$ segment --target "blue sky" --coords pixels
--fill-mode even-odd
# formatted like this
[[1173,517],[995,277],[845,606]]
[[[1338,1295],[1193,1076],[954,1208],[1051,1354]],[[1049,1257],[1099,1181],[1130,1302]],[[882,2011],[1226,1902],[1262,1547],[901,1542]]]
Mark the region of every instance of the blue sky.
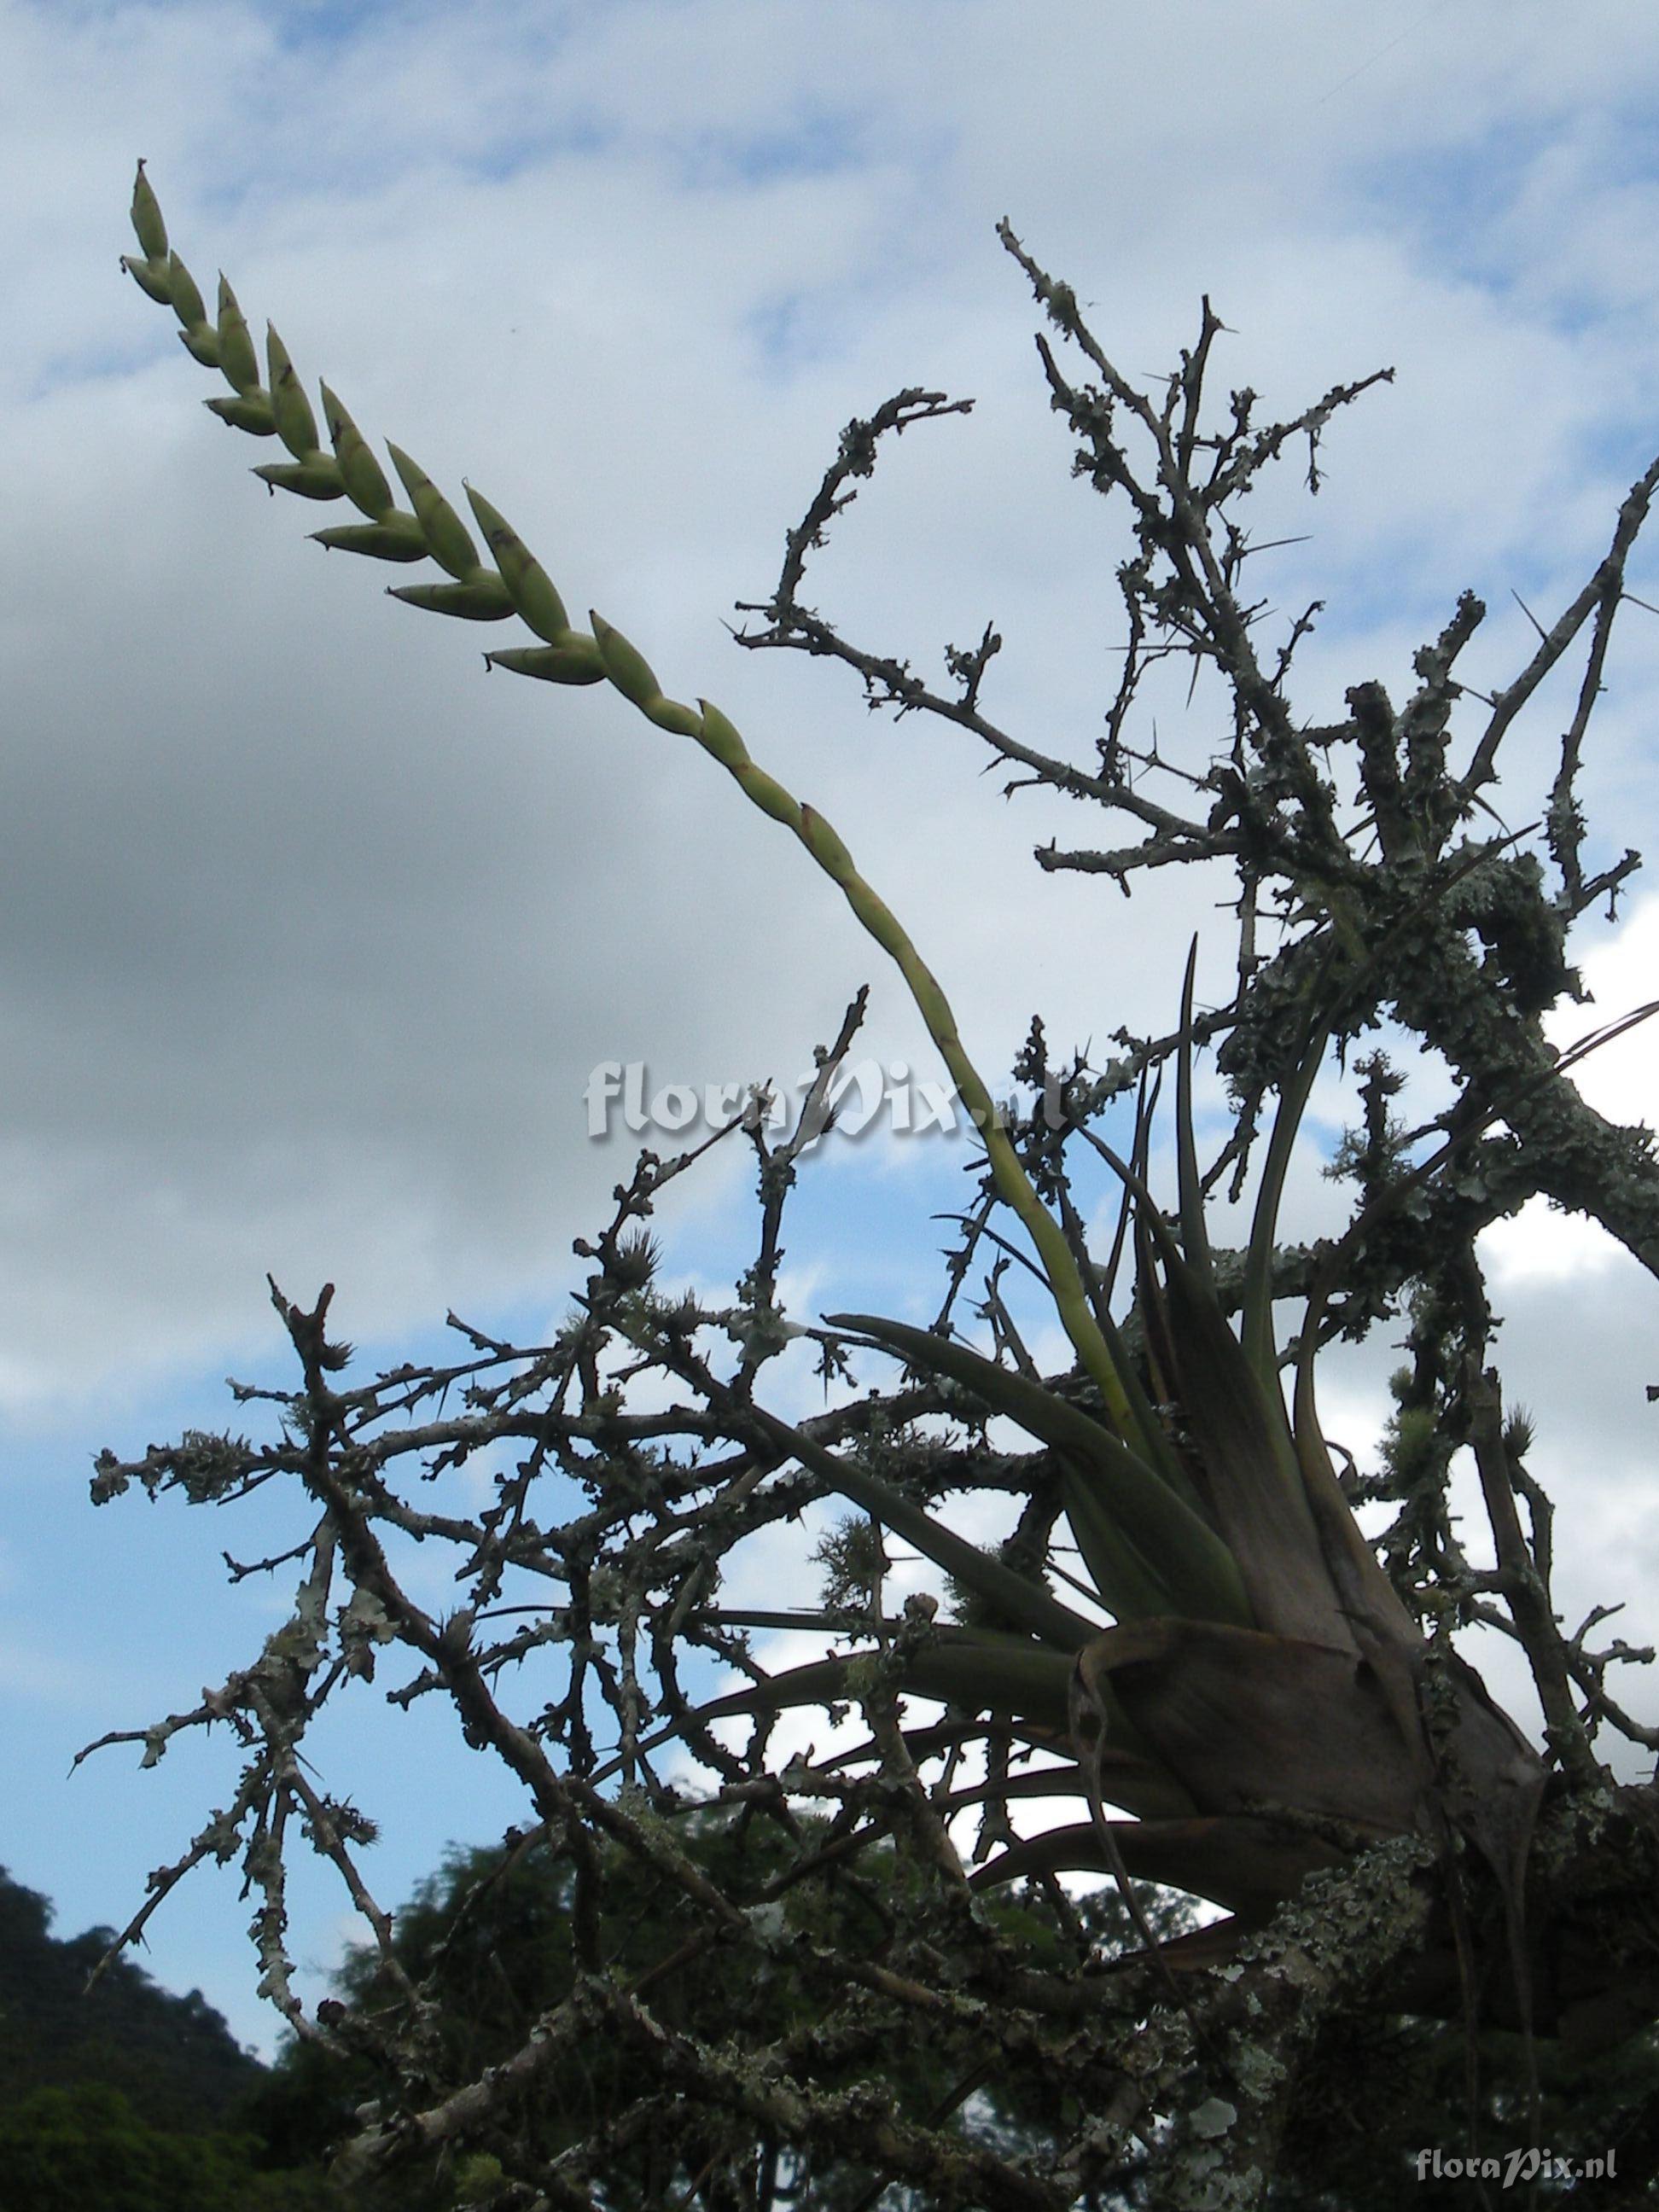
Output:
[[[11,514],[0,640],[11,732],[0,827],[0,1733],[11,1783],[0,1861],[58,1900],[65,1927],[120,1921],[231,1779],[228,1753],[179,1750],[148,1775],[122,1750],[64,1776],[81,1741],[189,1705],[265,1632],[270,1598],[224,1586],[218,1551],[256,1552],[260,1533],[130,1498],[94,1515],[84,1501],[91,1455],[234,1418],[221,1378],[284,1379],[265,1272],[307,1300],[325,1279],[365,1358],[435,1352],[445,1309],[534,1334],[558,1315],[626,1152],[586,1139],[581,1092],[598,1062],[646,1059],[659,1081],[793,1078],[867,980],[872,1055],[933,1066],[895,980],[787,837],[739,807],[725,778],[611,699],[480,678],[475,639],[386,602],[379,579],[304,542],[316,520],[263,496],[162,315],[118,273],[134,157],[146,155],[177,246],[204,283],[222,262],[256,331],[273,317],[307,382],[325,374],[372,437],[393,436],[453,493],[465,474],[507,512],[573,601],[619,622],[679,694],[718,699],[763,760],[830,814],[913,930],[994,1077],[1041,1010],[1057,1048],[1169,1021],[1192,928],[1218,976],[1228,947],[1200,885],[1155,880],[1134,901],[1031,866],[1034,844],[1090,842],[1094,828],[1048,799],[1004,801],[964,739],[873,720],[837,671],[731,647],[732,603],[763,597],[843,424],[908,383],[975,397],[975,412],[907,434],[817,562],[808,594],[858,640],[937,671],[945,644],[1002,629],[994,710],[1022,732],[1086,754],[1110,688],[1121,520],[1077,485],[1032,353],[1030,295],[992,234],[1000,215],[1077,291],[1131,374],[1172,362],[1206,289],[1231,328],[1220,373],[1283,410],[1386,362],[1400,373],[1330,434],[1316,507],[1287,469],[1257,527],[1313,534],[1273,560],[1275,599],[1329,603],[1304,659],[1302,710],[1322,714],[1364,676],[1397,684],[1465,584],[1492,608],[1469,665],[1500,682],[1529,635],[1511,588],[1540,611],[1562,605],[1603,550],[1617,501],[1659,439],[1659,299],[1651,277],[1659,52],[1628,6],[1480,0],[1430,11],[1340,0],[1009,9],[984,0],[750,0],[280,9],[218,0],[67,8],[0,0],[0,168],[10,214],[0,441]],[[1643,1495],[1655,1287],[1573,1224],[1527,1220],[1494,1245],[1508,1336],[1560,1493],[1571,1595],[1629,1595],[1632,1637],[1659,1564]],[[942,1146],[875,1139],[814,1164],[787,1237],[803,1315],[848,1302],[928,1311],[956,1171]],[[483,1838],[515,1810],[435,1724],[363,1705],[337,1753],[387,1830],[373,1872],[395,1899],[457,1838]],[[1652,842],[1659,621],[1634,616],[1621,640],[1584,797],[1609,844]],[[206,1876],[157,1916],[151,1964],[268,2045],[233,1878]],[[667,1266],[708,1285],[744,1255],[747,1177],[733,1165],[676,1197]],[[1650,994],[1659,906],[1586,931],[1601,1014]],[[1331,1377],[1327,1414],[1362,1447],[1379,1420],[1386,1346]],[[1640,1113],[1656,1070],[1641,1038],[1583,1079],[1610,1110]],[[1528,820],[1559,722],[1551,699],[1516,742],[1515,818]],[[300,1952],[321,1972],[348,1924],[320,1882],[295,1907]],[[1309,1160],[1290,1192],[1291,1228],[1318,1227],[1337,1201]],[[1201,761],[1212,725],[1203,693],[1179,738]],[[1334,1078],[1316,1100],[1328,1133],[1346,1110]],[[1659,605],[1649,554],[1632,582]]]

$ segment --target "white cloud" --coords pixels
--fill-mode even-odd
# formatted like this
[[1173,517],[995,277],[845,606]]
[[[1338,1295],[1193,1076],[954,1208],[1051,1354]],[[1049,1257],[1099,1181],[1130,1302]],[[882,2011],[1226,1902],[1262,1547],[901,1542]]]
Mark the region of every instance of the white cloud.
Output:
[[[990,712],[1044,748],[1087,757],[1111,680],[1123,519],[1077,485],[1031,350],[1032,303],[990,228],[1005,212],[1039,260],[1071,278],[1127,373],[1156,375],[1191,335],[1203,289],[1228,322],[1219,371],[1281,410],[1387,361],[1400,373],[1331,432],[1327,490],[1310,510],[1293,466],[1260,503],[1259,535],[1314,530],[1263,568],[1281,609],[1328,599],[1297,701],[1312,716],[1370,674],[1398,684],[1466,583],[1491,605],[1470,678],[1504,682],[1531,636],[1510,588],[1547,618],[1591,571],[1651,439],[1659,310],[1649,275],[1657,54],[1640,10],[1584,0],[1569,39],[1543,0],[1139,9],[1060,0],[1036,16],[980,0],[561,7],[489,0],[470,9],[0,2],[0,181],[10,214],[0,445],[11,523],[0,651],[10,724],[1,830],[0,1396],[15,1431],[103,1442],[110,1408],[154,1403],[165,1382],[280,1363],[264,1272],[303,1297],[332,1278],[347,1333],[391,1346],[444,1311],[557,1310],[626,1156],[582,1134],[587,1072],[612,1057],[693,1082],[795,1071],[863,980],[874,984],[863,1049],[933,1072],[933,1055],[888,968],[799,853],[701,757],[604,698],[479,677],[477,635],[383,602],[380,574],[303,542],[331,517],[256,495],[252,449],[200,413],[213,385],[116,267],[133,156],[147,155],[179,248],[204,281],[222,258],[256,331],[272,315],[307,380],[325,373],[369,434],[394,435],[457,497],[465,474],[513,517],[572,600],[623,624],[676,692],[717,697],[765,762],[826,811],[913,929],[988,1073],[1000,1073],[1040,1007],[1056,1049],[1170,1020],[1189,931],[1204,932],[1200,993],[1223,983],[1224,886],[1154,877],[1135,898],[1030,866],[1033,844],[1105,842],[1110,826],[1029,795],[1003,805],[965,738],[867,718],[845,671],[730,649],[721,618],[764,592],[844,422],[913,382],[976,396],[975,414],[907,434],[814,565],[807,595],[857,639],[928,672],[994,618],[1007,641],[986,691]],[[1491,1239],[1518,1382],[1563,1449],[1563,1530],[1594,1467],[1602,1529],[1643,1476],[1652,1283],[1620,1274],[1571,1224],[1527,1216]],[[788,1240],[791,1298],[859,1297],[932,1316],[934,1210],[963,1188],[933,1152],[877,1139],[854,1172],[809,1163]],[[1655,834],[1649,696],[1659,630],[1631,609],[1582,783],[1601,864]],[[1600,1018],[1650,994],[1659,904],[1647,901],[1584,959]],[[1578,1079],[1602,1111],[1638,1119],[1654,1094],[1656,1030],[1608,1049]],[[728,1167],[665,1204],[677,1260],[727,1243]],[[1571,693],[1513,738],[1512,820],[1537,816]],[[1157,700],[1164,742],[1202,763],[1222,724],[1203,690],[1187,720],[1178,687]],[[1290,1232],[1326,1225],[1334,1195],[1304,1164],[1286,1197]],[[75,1529],[28,1563],[32,1588],[73,1587]],[[185,1680],[216,1669],[182,1612],[169,1626]],[[1592,1529],[1574,1538],[1586,1588],[1620,1564]],[[1358,1434],[1376,1373],[1331,1415]],[[1645,552],[1632,588],[1659,602]]]
[[1483,1235],[1480,1243],[1481,1258],[1492,1269],[1496,1286],[1502,1291],[1542,1284],[1565,1285],[1608,1276],[1620,1255],[1618,1245],[1597,1223],[1564,1212],[1540,1195],[1528,1201],[1517,1214],[1495,1224]]
[[[1652,1002],[1659,971],[1659,897],[1643,893],[1635,899],[1623,921],[1581,959],[1579,965],[1590,1002],[1589,1007],[1560,1009],[1551,1024],[1552,1041],[1563,1048]],[[1659,1023],[1649,1020],[1601,1047],[1577,1065],[1574,1079],[1582,1093],[1602,1114],[1622,1123],[1653,1125],[1655,1093],[1659,1092]]]

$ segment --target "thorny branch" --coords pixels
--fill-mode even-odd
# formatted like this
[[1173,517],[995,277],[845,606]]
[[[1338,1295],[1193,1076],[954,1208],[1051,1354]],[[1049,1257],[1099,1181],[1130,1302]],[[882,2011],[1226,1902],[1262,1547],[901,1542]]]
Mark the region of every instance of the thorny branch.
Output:
[[[1638,863],[1629,852],[1587,875],[1575,784],[1631,556],[1659,481],[1657,459],[1622,505],[1607,554],[1510,684],[1495,695],[1459,766],[1453,729],[1467,693],[1453,669],[1486,615],[1480,600],[1466,592],[1439,636],[1415,655],[1416,689],[1399,708],[1375,679],[1351,687],[1346,722],[1322,727],[1297,721],[1288,693],[1294,655],[1318,609],[1301,614],[1267,665],[1256,645],[1266,608],[1240,595],[1253,545],[1237,508],[1259,477],[1292,445],[1306,443],[1309,490],[1318,491],[1320,443],[1337,415],[1392,371],[1338,386],[1296,416],[1258,428],[1255,392],[1232,392],[1224,419],[1211,419],[1204,386],[1222,325],[1206,301],[1198,340],[1157,398],[1130,383],[1091,334],[1072,288],[1048,276],[1004,223],[1000,232],[1060,337],[1077,349],[1097,382],[1068,378],[1046,336],[1036,340],[1052,400],[1079,439],[1075,471],[1128,508],[1135,549],[1117,571],[1127,630],[1121,674],[1091,766],[1034,745],[988,718],[981,696],[996,631],[972,657],[946,649],[956,692],[934,690],[900,658],[855,646],[801,599],[807,553],[823,543],[842,463],[831,468],[768,601],[739,605],[765,621],[741,641],[835,657],[860,673],[871,706],[928,713],[969,732],[1034,783],[1140,823],[1139,842],[1036,853],[1042,868],[1108,875],[1127,891],[1135,874],[1192,861],[1227,859],[1240,876],[1238,994],[1204,1023],[1246,1121],[1284,1060],[1285,1022],[1305,1015],[1305,988],[1335,938],[1343,951],[1328,988],[1347,994],[1337,1044],[1385,1022],[1449,1060],[1465,1094],[1524,1082],[1552,1059],[1540,1017],[1579,987],[1561,949],[1571,921],[1622,886]],[[1533,1095],[1519,1138],[1530,1169],[1494,1152],[1485,1220],[1501,1219],[1537,1193],[1595,1218],[1650,1268],[1659,1267],[1659,1181],[1645,1133],[1612,1127],[1563,1081]],[[1483,852],[1466,827],[1492,778],[1503,736],[1589,621],[1593,634],[1579,697],[1545,810],[1545,853],[1558,877],[1553,890],[1532,849]],[[1175,655],[1219,674],[1231,705],[1231,727],[1206,760],[1189,768],[1129,743],[1128,725],[1148,670]],[[1174,1040],[1124,1039],[1127,1056],[1112,1073],[1121,1088],[1169,1053]],[[1210,799],[1201,813],[1160,802],[1146,787],[1159,775]],[[853,425],[843,441],[868,461],[874,445]],[[1261,947],[1263,921],[1277,929],[1277,950]],[[894,420],[906,393],[872,420]]]

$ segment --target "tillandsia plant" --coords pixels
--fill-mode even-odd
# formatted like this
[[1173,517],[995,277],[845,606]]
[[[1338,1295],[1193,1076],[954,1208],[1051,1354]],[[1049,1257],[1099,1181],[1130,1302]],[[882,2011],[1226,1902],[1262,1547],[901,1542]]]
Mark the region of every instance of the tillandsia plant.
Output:
[[[373,1678],[378,1650],[397,1644],[424,1668],[400,1699],[441,1689],[453,1699],[470,1741],[496,1749],[530,1793],[536,1828],[592,1873],[591,1832],[650,1865],[707,1923],[694,1944],[757,1942],[777,1966],[774,1897],[871,1838],[905,1832],[945,1889],[957,1937],[1018,2018],[1069,2022],[1068,2078],[1083,2118],[1022,2168],[889,2112],[866,2162],[921,2189],[1057,2207],[1152,2142],[1149,2116],[1175,2112],[1183,2203],[1262,2202],[1285,2122],[1285,2069],[1245,2063],[1249,2033],[1295,2044],[1323,2002],[1363,1982],[1370,2001],[1555,2031],[1595,1991],[1577,1943],[1565,1946],[1533,1852],[1553,1767],[1558,1786],[1601,1793],[1592,1727],[1608,1712],[1609,1658],[1562,1636],[1549,1602],[1545,1512],[1482,1357],[1489,1322],[1477,1279],[1413,1257],[1401,1226],[1449,1206],[1464,1254],[1484,1221],[1514,1208],[1528,1120],[1566,1113],[1567,1062],[1498,1023],[1501,1048],[1415,1160],[1380,1057],[1366,1064],[1367,1125],[1346,1158],[1363,1200],[1352,1228],[1321,1255],[1287,1253],[1276,1234],[1281,1195],[1310,1089],[1332,1042],[1408,996],[1402,978],[1443,908],[1461,936],[1473,897],[1496,957],[1563,974],[1559,915],[1540,936],[1510,839],[1453,847],[1498,739],[1486,738],[1461,784],[1445,769],[1445,727],[1461,634],[1419,659],[1425,695],[1403,716],[1354,693],[1357,753],[1382,793],[1376,827],[1414,895],[1367,905],[1335,808],[1282,703],[1289,653],[1261,674],[1236,586],[1248,549],[1227,504],[1296,433],[1316,447],[1343,386],[1296,422],[1258,432],[1236,393],[1231,428],[1212,431],[1200,411],[1212,322],[1157,408],[1123,383],[1080,323],[1074,298],[1004,238],[1101,386],[1073,388],[1039,341],[1055,399],[1103,489],[1128,491],[1141,552],[1123,571],[1134,646],[1097,769],[1088,778],[1016,746],[990,728],[978,695],[997,641],[949,657],[962,690],[935,700],[901,664],[859,654],[797,599],[801,568],[878,439],[951,403],[909,390],[854,426],[798,532],[757,644],[803,644],[857,666],[872,695],[971,728],[1040,779],[1133,811],[1124,725],[1151,625],[1230,676],[1237,732],[1190,856],[1233,857],[1244,879],[1239,1000],[1200,1017],[1189,962],[1180,1024],[1162,1042],[1126,1041],[1112,1079],[1059,1083],[1057,1127],[1005,1115],[966,1051],[944,990],[845,842],[750,756],[728,718],[669,696],[637,647],[599,614],[580,631],[562,595],[501,511],[468,487],[477,534],[422,470],[388,447],[404,506],[349,414],[321,386],[328,443],[273,328],[264,375],[235,295],[222,277],[210,319],[140,165],[131,216],[140,249],[125,267],[173,313],[191,355],[231,388],[207,404],[228,426],[283,447],[256,471],[273,490],[350,504],[363,519],[316,532],[319,543],[398,564],[430,559],[445,580],[392,590],[405,605],[471,622],[522,622],[536,641],[490,651],[488,664],[557,685],[605,683],[726,769],[749,800],[797,837],[896,965],[972,1117],[986,1152],[982,1196],[953,1267],[953,1297],[997,1207],[1012,1215],[1076,1358],[1068,1376],[1042,1377],[1020,1344],[993,1273],[986,1310],[1006,1357],[988,1358],[951,1334],[860,1314],[830,1316],[820,1331],[826,1374],[855,1346],[889,1353],[908,1376],[897,1394],[790,1425],[757,1402],[758,1370],[793,1332],[775,1304],[778,1219],[813,1113],[771,1149],[753,1117],[738,1117],[762,1164],[762,1250],[736,1306],[716,1315],[654,1291],[655,1255],[640,1224],[686,1161],[647,1158],[598,1243],[579,1316],[554,1346],[521,1353],[471,1331],[477,1358],[463,1370],[402,1370],[355,1391],[331,1381],[349,1355],[272,1287],[305,1372],[275,1446],[195,1437],[170,1451],[100,1462],[97,1495],[138,1480],[224,1500],[281,1468],[321,1512],[291,1626],[198,1712],[143,1732],[153,1757],[179,1728],[228,1718],[251,1747],[233,1811],[217,1816],[156,1893],[199,1859],[245,1848],[267,1989],[305,2033],[283,1947],[283,1832],[291,1819],[339,1866],[374,1928],[407,2032],[398,2125],[371,2129],[359,2161],[486,2134],[507,2093],[443,2083],[422,2041],[420,1994],[358,1872],[362,1820],[305,1780],[297,1748],[312,1714],[343,1678]],[[1443,1446],[1396,1450],[1390,1496],[1420,1515],[1454,1449],[1472,1443],[1497,1529],[1504,1623],[1523,1643],[1550,1727],[1546,1756],[1495,1704],[1449,1639],[1454,1619],[1494,1616],[1463,1561],[1448,1605],[1424,1597],[1423,1551],[1397,1529],[1380,1560],[1320,1429],[1316,1353],[1338,1332],[1358,1334],[1414,1281],[1456,1310],[1419,1314],[1419,1371],[1401,1386],[1407,1415],[1444,1417]],[[653,1754],[687,1744],[720,1778],[723,1800],[787,1826],[789,1802],[824,1799],[835,1829],[748,1907],[713,1887],[664,1826]],[[1092,1989],[1095,2032],[1069,1995],[1038,1996],[976,1900],[1014,1883],[1065,1921],[1061,1872],[1105,1873],[1121,1883],[1146,1942],[1121,1964],[1122,1995]],[[836,1495],[861,1513],[833,1546],[818,1612],[743,1613],[716,1602],[720,1559],[742,1536],[804,1501]],[[724,2073],[719,2051],[676,2050],[663,2081],[804,2154],[823,2124],[807,2065]],[[394,1498],[391,1464],[404,1451],[435,1451],[434,1472],[515,1438],[527,1454],[475,1520],[417,1510]],[[1153,1091],[1146,1088],[1128,1160],[1090,1127],[1109,1097],[1172,1058],[1176,1072],[1176,1204],[1167,1219],[1145,1182]],[[963,1455],[911,1425],[943,1415],[980,1437],[969,1458],[1021,1512],[996,1554],[955,1531],[939,1502]],[[642,2036],[639,1988],[600,1989],[603,1959],[584,1954],[587,1980],[512,2063],[518,2087],[600,2017]],[[401,1588],[385,1539],[443,1534],[470,1547],[468,1606],[447,1623]],[[768,1732],[792,1706],[862,1706],[868,1742],[772,1773]],[[1240,1137],[1206,1175],[1194,1127],[1193,1054],[1218,1036],[1243,1102]],[[1255,1119],[1276,1093],[1247,1249],[1212,1253],[1206,1202],[1231,1158],[1237,1188]],[[1111,1170],[1124,1200],[1113,1265],[1091,1255],[1065,1169],[1079,1138]],[[884,1604],[880,1530],[894,1534],[951,1578],[960,1618]],[[605,1360],[622,1348],[687,1388],[697,1409],[653,1420],[628,1413]],[[1544,642],[1553,659],[1596,614],[1595,659],[1656,469],[1621,514],[1617,566]],[[502,1671],[568,1646],[571,1681],[531,1726],[507,1717]],[[520,2142],[515,2202],[585,2202],[592,2145],[538,2163]],[[1567,769],[1555,793],[1554,834],[1572,899],[1618,888],[1634,858],[1586,878]],[[1223,1906],[1231,1917],[1158,1944],[1134,1884],[1141,1880]],[[856,1647],[774,1676],[753,1659],[753,1630],[809,1628]],[[589,1486],[594,1510],[550,1537],[528,1505],[531,1485],[550,1466]],[[963,2002],[896,1974],[866,1984],[888,2004],[933,2009],[971,2045],[978,1996]],[[1363,1862],[1376,1911],[1328,1909],[1321,1954],[1297,1902]],[[750,1686],[695,1706],[679,1689],[684,1644],[740,1665]],[[1148,1991],[1176,1985],[1177,2014],[1138,2068],[1120,2036]],[[1256,903],[1277,874],[1295,884],[1275,962],[1255,951]],[[386,1424],[470,1376],[470,1413],[397,1436]],[[1251,1984],[1254,2028],[1234,1983],[1242,1963],[1305,1947],[1276,1986],[1276,2008]],[[1072,1825],[1023,1836],[1009,1805],[1021,1798],[1073,1798]],[[1627,1148],[1627,1220],[1659,1215],[1650,1152]],[[1115,410],[1142,424],[1159,457],[1152,489],[1115,443]],[[503,1604],[520,1571],[555,1572],[569,1601],[550,1608]],[[1305,1316],[1291,1355],[1274,1340],[1275,1300],[1301,1291]],[[596,1684],[619,1722],[614,1754],[594,1742],[587,1692]],[[1180,848],[1187,826],[1141,802],[1149,837]],[[984,1424],[1003,1419],[1030,1440],[1025,1455],[998,1454]],[[981,1816],[977,1855],[964,1867],[950,1823]],[[698,1333],[722,1328],[739,1348],[723,1375]],[[862,1004],[821,1060],[827,1091]],[[486,1640],[483,1623],[527,1612],[532,1626]],[[1134,1260],[1127,1309],[1116,1298],[1117,1255]],[[642,1633],[660,1693],[647,1695],[638,1668]],[[943,1719],[908,1719],[902,1699],[943,1707]],[[1115,876],[1143,864],[1132,851],[1102,856]],[[714,1731],[746,1719],[744,1755]],[[669,1454],[668,1439],[708,1454],[714,1468]],[[1035,1030],[1025,1073],[1048,1073]]]

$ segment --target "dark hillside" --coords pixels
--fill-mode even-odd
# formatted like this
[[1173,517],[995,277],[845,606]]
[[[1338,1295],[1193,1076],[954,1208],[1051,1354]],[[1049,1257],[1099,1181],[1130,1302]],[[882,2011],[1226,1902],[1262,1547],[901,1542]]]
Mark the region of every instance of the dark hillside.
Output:
[[0,2104],[11,2105],[40,2088],[64,2087],[93,2080],[120,2091],[155,2129],[204,2134],[224,2125],[263,2075],[263,2067],[237,2045],[222,2015],[196,1990],[181,1997],[162,1990],[128,1956],[112,1961],[89,1992],[87,1979],[110,1939],[110,1930],[95,1929],[64,1941],[51,1935],[52,1908],[46,1897],[16,1882],[0,1869]]

